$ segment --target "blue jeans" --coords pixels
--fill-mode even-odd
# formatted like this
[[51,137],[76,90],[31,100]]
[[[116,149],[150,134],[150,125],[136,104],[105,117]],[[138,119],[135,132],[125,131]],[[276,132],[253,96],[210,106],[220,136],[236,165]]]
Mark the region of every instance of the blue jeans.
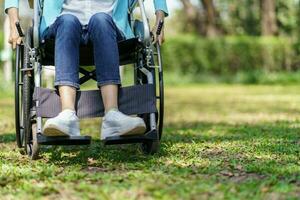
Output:
[[77,17],[69,14],[62,15],[56,19],[56,20],[47,30],[43,36],[44,41],[50,38],[55,38],[55,66],[56,71],[55,86],[71,86],[78,89],[80,87],[79,82],[79,51],[80,45],[86,45],[90,42],[93,44],[94,56],[96,71],[97,82],[99,87],[105,85],[111,84],[116,85],[120,85],[119,62],[118,41],[124,39],[123,35],[116,26],[111,16],[104,13],[98,13],[93,15],[87,26],[82,26]]

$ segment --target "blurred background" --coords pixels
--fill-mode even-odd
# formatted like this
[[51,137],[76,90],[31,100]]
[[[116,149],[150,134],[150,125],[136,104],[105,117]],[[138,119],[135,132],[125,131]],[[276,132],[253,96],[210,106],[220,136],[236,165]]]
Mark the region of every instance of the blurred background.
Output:
[[[167,20],[166,29],[166,42],[163,48],[164,68],[165,66],[167,84],[200,83],[235,83],[266,84],[279,83],[286,84],[300,82],[299,70],[300,66],[300,25],[300,0],[244,0],[240,1],[234,0],[168,0],[170,15]],[[12,73],[10,61],[13,55],[6,43],[4,26],[5,16],[3,12],[0,17],[2,24],[0,28],[1,64],[0,71],[6,80],[11,80]],[[30,19],[31,12],[28,7],[26,0],[21,0],[21,15],[24,23],[25,18]],[[148,8],[149,16],[153,16],[153,8],[152,1],[146,1],[146,7]],[[3,8],[3,0],[0,3]]]
[[166,69],[176,75],[180,75],[182,81],[203,82],[218,82],[233,83],[268,84],[279,83],[286,84],[299,81],[299,44],[300,2],[297,0],[244,0],[240,1],[234,0],[179,0],[175,1],[169,1],[173,6],[168,28],[167,42],[164,48],[164,59]]

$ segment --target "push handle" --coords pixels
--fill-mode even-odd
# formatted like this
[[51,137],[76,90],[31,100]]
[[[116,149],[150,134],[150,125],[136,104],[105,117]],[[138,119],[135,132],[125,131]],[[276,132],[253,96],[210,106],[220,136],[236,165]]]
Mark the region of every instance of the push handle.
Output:
[[158,37],[161,33],[164,23],[164,21],[162,20],[160,20],[158,25],[156,35],[158,35]]
[[16,22],[15,24],[19,35],[20,37],[24,37],[25,36],[23,32],[19,22]]
[[22,39],[22,44],[24,44],[27,48],[31,50],[32,49],[30,45],[31,44],[29,44],[23,40],[23,37],[25,37],[25,35],[22,30],[21,26],[19,22],[16,22],[15,24],[19,35]]

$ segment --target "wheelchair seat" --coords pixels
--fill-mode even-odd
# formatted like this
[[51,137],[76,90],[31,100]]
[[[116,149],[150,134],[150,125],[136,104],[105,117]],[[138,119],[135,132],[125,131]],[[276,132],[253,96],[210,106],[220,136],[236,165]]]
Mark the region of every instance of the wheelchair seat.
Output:
[[[138,50],[142,49],[143,45],[139,40],[138,38],[130,38],[132,39],[125,40],[118,42],[119,54],[120,65],[124,65],[129,64],[136,62],[136,54]],[[41,50],[42,54],[41,59],[41,64],[44,65],[54,65],[55,45],[55,39],[48,39],[41,43]],[[94,65],[93,47],[91,43],[88,43],[90,44],[80,46],[80,66],[90,66]]]

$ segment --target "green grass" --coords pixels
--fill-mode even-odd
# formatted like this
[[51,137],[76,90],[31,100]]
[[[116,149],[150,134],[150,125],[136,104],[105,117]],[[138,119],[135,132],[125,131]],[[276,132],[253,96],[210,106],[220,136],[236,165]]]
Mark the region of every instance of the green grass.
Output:
[[299,199],[300,195],[300,86],[283,86],[201,85],[187,85],[166,87],[166,123],[160,152],[153,156],[144,156],[137,145],[130,145],[106,147],[98,140],[100,119],[88,120],[83,120],[81,124],[82,133],[93,135],[93,144],[89,147],[42,147],[42,159],[35,161],[31,161],[25,156],[21,155],[15,145],[12,96],[0,96],[0,193],[1,199],[273,199]]

